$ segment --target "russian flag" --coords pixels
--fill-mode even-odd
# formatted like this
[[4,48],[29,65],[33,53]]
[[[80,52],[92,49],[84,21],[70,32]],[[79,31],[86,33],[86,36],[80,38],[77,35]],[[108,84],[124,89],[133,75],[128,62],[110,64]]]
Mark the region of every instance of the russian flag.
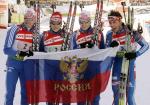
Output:
[[98,95],[106,89],[110,75],[112,63],[118,49],[119,48],[114,48],[100,49],[94,48],[90,49],[86,48],[84,49],[79,49],[67,51],[57,52],[48,53],[36,52],[35,51],[34,56],[26,58],[24,67],[25,71],[26,83],[27,95],[28,101],[30,104],[42,102],[61,103],[66,103],[87,102],[85,101],[91,102],[94,98],[94,97]]

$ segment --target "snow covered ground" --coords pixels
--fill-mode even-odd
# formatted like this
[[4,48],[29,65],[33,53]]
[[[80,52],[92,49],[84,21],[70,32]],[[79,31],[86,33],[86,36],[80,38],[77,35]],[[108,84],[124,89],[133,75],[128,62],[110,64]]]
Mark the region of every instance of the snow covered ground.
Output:
[[[137,79],[136,77],[137,82],[135,96],[137,105],[150,105],[149,95],[150,91],[150,81],[149,77],[150,71],[149,69],[150,51],[149,49],[145,54],[138,58],[137,59],[136,63]],[[0,105],[4,105],[5,89],[5,78],[6,72],[4,72],[5,68],[5,64],[7,56],[6,57],[3,53],[3,45],[5,40],[6,32],[8,30],[1,30],[0,28],[0,83],[1,81],[0,86]],[[111,88],[111,80],[110,80],[108,85],[107,88],[104,93],[101,94],[101,98],[100,105],[111,105],[113,100],[113,98]],[[19,104],[20,100],[20,90],[19,81],[17,85],[16,92],[14,101],[14,105],[21,105]],[[44,18],[46,19],[42,21],[41,27],[41,31],[49,29],[49,24],[48,26],[49,21],[48,18]],[[145,27],[144,30],[145,28],[143,35],[148,42],[150,43],[150,36]],[[142,15],[138,15],[136,19],[142,22],[142,25],[144,25],[144,20],[140,18],[144,18],[142,17],[144,16]],[[78,23],[78,19],[77,17],[75,24],[75,28],[76,30],[79,26]],[[105,34],[108,29],[108,27],[106,27],[104,28],[104,32]],[[149,15],[144,15],[145,16],[146,16],[145,18],[149,18]],[[41,104],[39,105],[43,105],[45,104]]]

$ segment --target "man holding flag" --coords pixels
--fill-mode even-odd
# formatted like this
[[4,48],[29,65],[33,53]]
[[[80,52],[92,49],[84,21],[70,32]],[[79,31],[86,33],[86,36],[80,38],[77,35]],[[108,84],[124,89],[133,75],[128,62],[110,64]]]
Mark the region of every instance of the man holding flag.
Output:
[[[72,36],[71,44],[71,48],[74,49],[90,48],[92,48],[97,45],[99,46],[96,46],[100,49],[104,49],[105,48],[104,41],[103,33],[102,33],[100,29],[100,32],[96,33],[98,37],[97,40],[99,41],[96,41],[92,39],[94,36],[94,31],[95,31],[97,30],[93,30],[95,29],[91,27],[91,20],[90,13],[91,12],[87,11],[84,10],[80,13],[79,18],[80,29],[74,32]],[[93,102],[92,105],[99,105],[100,96],[96,96],[96,97]],[[81,104],[81,105],[85,103],[78,103],[79,105]]]
[[33,9],[28,9],[25,14],[24,17],[24,23],[20,25],[14,25],[8,30],[4,47],[4,53],[9,56],[8,57],[6,64],[7,68],[6,81],[6,96],[5,105],[13,105],[13,101],[15,93],[15,90],[18,79],[20,79],[21,93],[21,101],[20,105],[28,105],[27,101],[25,85],[24,68],[24,62],[23,60],[25,56],[33,56],[32,47],[32,39],[35,34],[32,32],[36,31],[34,30],[35,18],[36,17],[35,13]]
[[[40,44],[40,51],[49,53],[50,52],[58,52],[63,50],[62,48],[64,44],[64,36],[65,34],[63,29],[61,29],[62,23],[62,14],[59,12],[56,12],[52,13],[52,14],[50,18],[50,30],[43,32],[42,38]],[[47,103],[47,105],[51,105],[53,103]],[[58,101],[57,103],[59,103]]]
[[[135,66],[135,62],[136,58],[137,57],[141,55],[148,50],[149,46],[147,42],[145,40],[137,31],[133,31],[133,33],[131,37],[131,41],[130,44],[132,52],[126,52],[125,55],[124,55],[127,60],[130,60],[129,67],[129,74],[127,78],[128,78],[127,89],[127,101],[128,105],[136,105],[134,97],[135,85],[135,69],[134,71]],[[111,29],[112,30],[108,31],[106,38],[106,46],[109,47],[115,47],[119,45],[120,45],[119,50],[120,51],[126,51],[126,36],[131,33],[131,30],[122,22],[122,18],[121,14],[117,11],[112,10],[108,15],[108,19]],[[112,78],[112,87],[114,95],[114,105],[118,105],[119,101],[119,92],[120,78],[122,62],[123,56],[120,56],[118,52],[117,54],[113,65]],[[140,49],[136,51],[137,47],[137,44],[140,45]]]
[[50,18],[50,30],[43,32],[43,33],[40,45],[40,51],[50,52],[54,52],[61,51],[62,46],[64,42],[63,38],[64,36],[64,32],[61,28],[62,24],[62,16],[60,12],[56,12],[52,13],[52,14]]

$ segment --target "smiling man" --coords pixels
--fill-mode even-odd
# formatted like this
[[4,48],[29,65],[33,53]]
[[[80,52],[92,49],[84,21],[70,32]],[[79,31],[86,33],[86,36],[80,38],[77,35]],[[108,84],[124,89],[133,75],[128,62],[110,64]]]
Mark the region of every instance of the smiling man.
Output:
[[7,68],[6,81],[6,97],[5,104],[3,105],[13,105],[13,103],[15,92],[16,86],[18,79],[20,80],[21,92],[21,101],[20,105],[28,105],[27,101],[25,85],[24,68],[24,62],[23,60],[25,56],[33,56],[32,48],[32,44],[33,36],[36,34],[34,33],[35,29],[36,17],[35,11],[33,9],[29,8],[26,12],[24,16],[24,22],[20,25],[14,25],[8,30],[5,42],[4,49],[4,53],[9,56],[8,57],[6,64]]
[[[97,42],[99,43],[94,43],[92,37],[93,37],[95,32],[93,31],[95,31],[93,27],[91,25],[91,18],[90,13],[91,12],[87,11],[84,10],[80,13],[79,18],[80,29],[76,31],[72,34],[71,40],[70,44],[71,42],[71,48],[74,49],[80,49],[88,47],[86,48],[93,48],[96,44],[99,49],[103,49],[105,48],[104,44],[104,40],[103,33],[101,31],[96,34],[98,34],[97,37],[98,35]],[[100,95],[98,95],[94,98],[93,102],[90,103],[93,105],[99,105]],[[76,103],[79,105],[85,105],[86,102],[78,102],[80,103]],[[78,95],[80,95],[79,93]]]
[[[114,105],[119,105],[119,92],[120,76],[121,72],[122,64],[123,57],[124,57],[129,60],[130,60],[129,67],[129,71],[127,87],[127,101],[128,105],[136,105],[134,97],[135,85],[135,63],[136,57],[140,56],[141,55],[148,50],[149,46],[147,42],[145,40],[138,32],[139,31],[133,31],[132,34],[128,34],[132,32],[131,31],[122,21],[122,17],[121,14],[117,11],[112,10],[108,15],[108,19],[111,29],[107,34],[106,37],[106,46],[109,47],[115,47],[119,45],[119,50],[118,52],[122,51],[126,51],[127,49],[126,42],[127,44],[127,36],[129,35],[131,36],[130,47],[131,45],[131,50],[130,52],[126,52],[124,56],[119,56],[118,53],[116,56],[114,62],[112,74],[112,88],[114,95]],[[137,43],[140,47],[140,49],[137,49]]]
[[[85,48],[87,47],[90,48],[94,47],[94,44],[92,37],[93,37],[95,33],[94,31],[95,31],[93,27],[91,25],[91,20],[90,13],[89,11],[85,11],[85,10],[81,12],[79,16],[79,19],[80,29],[74,32],[71,38],[71,47],[72,49]],[[98,35],[97,34],[98,38],[97,37],[98,42],[97,40],[98,43],[94,43],[99,46],[98,47],[98,48],[103,49],[104,47],[104,39],[103,34],[101,31],[97,33]]]

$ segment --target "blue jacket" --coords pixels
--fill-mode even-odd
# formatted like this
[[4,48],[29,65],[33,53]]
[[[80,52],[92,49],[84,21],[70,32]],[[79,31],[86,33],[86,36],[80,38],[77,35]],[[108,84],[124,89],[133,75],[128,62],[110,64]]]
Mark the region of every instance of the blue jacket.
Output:
[[[14,43],[16,38],[16,35],[18,31],[19,27],[21,27],[27,30],[27,27],[23,24],[19,25],[21,26],[14,25],[8,30],[5,42],[3,52],[4,50],[4,54],[8,55],[8,56],[7,60],[6,65],[9,66],[21,67],[23,65],[21,63],[24,61],[16,60],[15,58],[19,51],[18,51],[14,49],[13,48]],[[28,31],[33,32],[33,28],[32,28]]]
[[[149,49],[149,45],[148,44],[142,36],[136,31],[134,31],[132,35],[133,38],[136,43],[135,44],[139,43],[138,44],[140,45],[140,49],[136,50],[138,49],[135,49],[136,55],[139,56],[141,55]],[[113,39],[112,38],[113,33],[111,30],[107,32],[106,37],[106,47],[109,47]],[[116,34],[120,34],[125,32],[125,31],[123,28],[116,33]]]

